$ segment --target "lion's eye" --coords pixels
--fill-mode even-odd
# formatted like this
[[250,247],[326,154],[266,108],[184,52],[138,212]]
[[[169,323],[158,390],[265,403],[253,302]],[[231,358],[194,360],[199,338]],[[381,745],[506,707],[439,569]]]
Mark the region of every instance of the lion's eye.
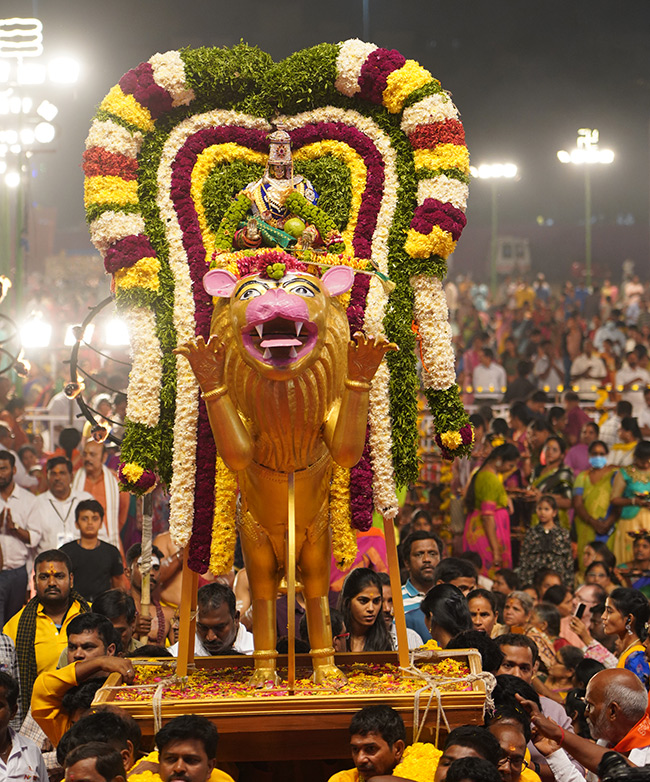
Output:
[[298,294],[298,295],[306,297],[314,297],[315,293],[312,289],[305,285],[295,285],[297,286],[290,287],[289,290],[292,293]]
[[261,295],[261,291],[254,288],[247,288],[239,297],[240,300],[247,300]]

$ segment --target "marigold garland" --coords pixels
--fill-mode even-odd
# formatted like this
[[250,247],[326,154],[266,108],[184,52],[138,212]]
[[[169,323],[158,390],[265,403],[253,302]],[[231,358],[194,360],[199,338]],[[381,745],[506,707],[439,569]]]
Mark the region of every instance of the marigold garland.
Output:
[[221,458],[217,456],[216,465],[214,507],[214,516],[210,554],[210,571],[214,576],[224,575],[230,572],[233,564],[236,536],[235,522],[238,487],[236,474],[229,470]]

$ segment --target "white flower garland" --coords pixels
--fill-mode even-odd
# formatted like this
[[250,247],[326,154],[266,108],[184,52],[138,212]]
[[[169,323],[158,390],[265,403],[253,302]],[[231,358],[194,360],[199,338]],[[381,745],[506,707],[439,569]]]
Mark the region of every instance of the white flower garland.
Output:
[[[183,245],[182,234],[171,199],[171,168],[179,150],[190,136],[207,127],[226,125],[271,130],[265,120],[240,113],[224,110],[216,110],[192,116],[174,128],[164,146],[158,171],[158,190],[157,203],[166,232],[169,246],[169,262],[175,285],[174,312],[173,318],[179,345],[195,337],[194,327],[195,319],[191,277],[189,273],[187,254]],[[175,545],[186,546],[192,533],[196,460],[196,435],[198,415],[198,395],[199,387],[188,361],[180,356],[176,358],[177,375],[176,406],[173,434],[172,478],[170,490],[170,532]]]
[[158,424],[160,416],[160,391],[162,375],[162,350],[156,334],[155,314],[151,309],[142,307],[124,308],[123,313],[129,332],[132,361],[132,366],[129,376],[129,389],[127,405],[127,416],[131,421],[153,428]]
[[93,121],[85,142],[87,149],[94,147],[100,147],[111,153],[119,154],[136,159],[139,153],[143,139],[143,134],[139,131],[132,132],[121,125],[111,120],[97,120]]
[[358,81],[364,64],[371,52],[378,48],[375,44],[365,42],[358,39],[349,39],[341,44],[336,64],[337,70],[337,77],[335,81],[335,86],[338,91],[350,98],[361,90]]
[[159,53],[152,56],[148,62],[152,65],[154,82],[171,94],[173,107],[188,105],[195,97],[194,91],[186,85],[185,65],[178,51],[172,50],[163,54]]
[[124,212],[105,211],[90,224],[91,241],[98,251],[104,256],[111,245],[127,236],[145,234],[145,225],[144,220],[139,214]]
[[420,125],[430,124],[434,122],[441,122],[447,119],[458,119],[459,113],[449,96],[444,92],[430,95],[405,109],[402,114],[401,129],[408,136]]
[[452,342],[452,330],[448,320],[448,306],[441,280],[436,276],[416,275],[411,278],[410,283],[414,291],[414,311],[422,342],[422,357],[424,366],[423,379],[424,387],[439,390],[446,390],[456,383],[455,360]]
[[464,212],[467,207],[467,201],[469,193],[469,189],[468,185],[461,181],[442,174],[436,177],[420,180],[418,184],[417,199],[418,205],[422,205],[427,198],[433,198],[445,203],[450,203],[457,208]]

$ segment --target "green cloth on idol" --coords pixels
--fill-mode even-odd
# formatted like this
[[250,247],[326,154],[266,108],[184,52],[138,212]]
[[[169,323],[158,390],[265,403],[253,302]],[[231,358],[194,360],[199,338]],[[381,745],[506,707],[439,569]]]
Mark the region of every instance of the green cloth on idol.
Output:
[[[284,231],[278,228],[273,227],[257,216],[254,218],[262,236],[263,244],[268,247],[280,246],[284,249],[294,246],[298,240],[295,237]],[[247,221],[242,221],[238,227],[245,228],[247,225]]]

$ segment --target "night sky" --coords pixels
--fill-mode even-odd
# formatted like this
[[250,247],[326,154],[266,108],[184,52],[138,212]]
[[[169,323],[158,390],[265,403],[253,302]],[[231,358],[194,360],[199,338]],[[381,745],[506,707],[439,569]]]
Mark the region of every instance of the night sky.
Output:
[[[452,94],[461,114],[473,163],[510,160],[520,166],[520,181],[503,184],[498,198],[502,230],[531,238],[534,266],[559,275],[580,253],[584,227],[583,179],[580,171],[557,162],[556,150],[574,147],[578,127],[598,127],[602,146],[615,150],[615,164],[593,172],[594,264],[615,272],[625,257],[635,258],[639,271],[647,277],[649,248],[650,114],[650,5],[647,0],[563,0],[458,0],[454,3],[413,0],[369,0],[369,40],[420,61]],[[95,107],[123,73],[156,52],[188,46],[232,45],[242,40],[267,50],[276,60],[316,43],[363,36],[362,0],[329,0],[319,3],[302,0],[222,0],[208,1],[126,0],[44,0],[37,2],[2,0],[2,16],[38,16],[44,23],[45,59],[66,51],[82,63],[81,81],[73,88],[59,86],[50,99],[60,107],[60,133],[54,153],[41,155],[31,194],[33,202],[58,207],[59,229],[73,251],[92,251],[83,226],[83,180],[80,164],[84,141]],[[480,277],[489,236],[490,188],[483,182],[472,182],[467,228],[456,254],[458,270],[472,270]],[[552,220],[554,225],[540,228],[537,217]]]

